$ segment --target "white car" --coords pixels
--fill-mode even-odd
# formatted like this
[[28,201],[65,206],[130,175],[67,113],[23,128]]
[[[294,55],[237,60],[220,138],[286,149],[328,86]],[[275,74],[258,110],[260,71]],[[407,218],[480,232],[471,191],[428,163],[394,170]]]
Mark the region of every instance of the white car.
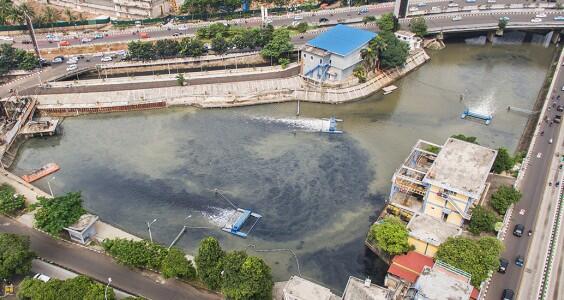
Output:
[[454,22],[462,20],[462,17],[460,16],[456,16],[452,18],[452,21],[456,21]]
[[46,283],[47,282],[51,279],[50,277],[44,274],[38,273],[35,275],[34,275],[33,279],[36,279],[42,281]]
[[14,40],[14,38],[7,36],[0,36],[0,40],[11,42],[15,41]]
[[90,38],[82,38],[81,41],[83,43],[88,43],[92,41],[92,39]]
[[535,16],[537,18],[546,18],[547,16],[548,15],[544,13],[540,13]]
[[124,56],[127,55],[127,51],[125,50],[121,50],[117,51],[117,54],[120,55]]
[[178,26],[178,28],[176,29],[184,31],[188,30],[188,29],[187,25],[183,25],[185,24]]
[[452,8],[460,6],[456,3],[449,3],[447,6]]
[[496,0],[487,0],[487,3],[491,4],[496,3]]
[[78,62],[78,60],[76,59],[69,59],[67,62],[68,66],[69,65],[77,64]]
[[293,18],[294,22],[295,21],[303,20],[303,16],[299,15],[295,15]]
[[112,61],[112,57],[109,56],[105,56],[101,58],[101,62],[108,62]]
[[73,71],[77,69],[77,65],[75,64],[73,64],[69,66],[66,68],[66,71]]
[[414,12],[419,10],[420,9],[416,6],[412,6],[408,9],[412,12]]
[[532,23],[538,23],[542,22],[542,19],[538,18],[534,18],[529,21]]
[[100,57],[104,56],[104,53],[96,53],[91,56],[95,57]]

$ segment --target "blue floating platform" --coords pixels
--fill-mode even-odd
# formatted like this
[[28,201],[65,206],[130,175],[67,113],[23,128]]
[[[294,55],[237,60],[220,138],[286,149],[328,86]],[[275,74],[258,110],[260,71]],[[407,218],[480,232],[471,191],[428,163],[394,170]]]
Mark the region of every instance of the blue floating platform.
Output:
[[468,117],[468,118],[472,118],[477,119],[483,121],[487,125],[489,125],[493,119],[493,116],[479,113],[468,110],[470,109],[465,109],[463,113],[461,114],[461,118],[464,119]]
[[[226,223],[222,228],[222,230],[243,238],[247,237],[258,221],[258,220],[263,217],[259,214],[255,213],[250,210],[238,208],[228,219]],[[242,229],[251,217],[255,218],[254,222],[246,232],[243,232]]]

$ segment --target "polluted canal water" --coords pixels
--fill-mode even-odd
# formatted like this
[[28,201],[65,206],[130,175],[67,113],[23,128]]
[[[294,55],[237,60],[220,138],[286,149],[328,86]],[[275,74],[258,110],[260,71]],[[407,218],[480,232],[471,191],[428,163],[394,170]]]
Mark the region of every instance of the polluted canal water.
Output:
[[[389,191],[391,176],[419,138],[442,144],[448,136],[460,133],[477,137],[481,144],[494,148],[502,146],[514,151],[527,119],[526,115],[506,111],[508,105],[531,110],[545,78],[554,49],[528,44],[516,46],[473,46],[456,43],[439,52],[431,52],[431,61],[395,84],[400,88],[386,97],[379,94],[362,101],[338,105],[301,103],[301,115],[296,117],[296,103],[289,103],[229,109],[205,110],[186,107],[140,112],[92,115],[65,119],[63,136],[29,140],[23,145],[12,170],[20,175],[49,162],[55,162],[62,167],[50,184],[56,194],[82,190],[85,207],[106,221],[142,237],[148,237],[146,222],[158,218],[151,227],[154,240],[168,246],[183,226],[208,228],[188,229],[177,245],[193,255],[201,238],[211,235],[217,237],[225,249],[247,249],[249,254],[262,256],[272,268],[275,281],[286,280],[297,271],[295,259],[287,252],[255,252],[250,244],[256,245],[256,249],[293,249],[299,258],[302,275],[342,292],[348,276],[369,277],[381,283],[387,266],[363,247],[363,242],[370,225],[383,206]],[[246,239],[221,231],[220,227],[234,207],[213,193],[216,188],[237,207],[251,209],[263,216]],[[340,125],[345,134],[333,135],[312,132],[319,119],[334,116],[344,120]],[[490,126],[459,119],[466,107],[495,116]],[[46,189],[49,177],[36,182],[39,187]]]

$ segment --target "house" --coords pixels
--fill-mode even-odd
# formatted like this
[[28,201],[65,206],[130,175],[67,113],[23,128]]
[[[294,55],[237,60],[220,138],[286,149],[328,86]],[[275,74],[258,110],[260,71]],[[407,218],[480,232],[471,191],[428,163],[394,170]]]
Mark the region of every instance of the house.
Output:
[[425,267],[416,281],[407,293],[407,299],[418,300],[467,300],[471,299],[474,288],[470,283],[470,274],[445,263],[440,261],[436,261],[433,267]]
[[425,267],[431,267],[435,264],[433,258],[414,251],[411,251],[405,254],[394,256],[387,272],[384,283],[385,287],[390,287],[392,281],[403,281],[405,284],[410,285],[416,282],[419,276]]
[[393,175],[391,192],[388,200],[389,204],[414,215],[422,213],[451,224],[461,226],[465,220],[471,220],[471,209],[481,200],[487,185],[487,178],[496,157],[497,151],[486,147],[449,137],[443,146],[421,140],[417,142],[402,165]]
[[335,295],[327,288],[318,284],[305,279],[298,276],[292,276],[286,284],[283,290],[283,300],[334,300],[341,299]]
[[415,251],[423,255],[434,257],[440,245],[446,241],[450,237],[459,236],[462,232],[461,227],[453,224],[443,222],[440,220],[424,214],[418,214],[411,219],[407,225],[408,235],[408,242],[410,245],[415,247]]
[[318,82],[331,81],[341,81],[352,75],[355,67],[362,61],[361,50],[367,47],[370,41],[377,35],[376,33],[339,24],[309,41],[301,51],[302,73],[304,77]]
[[351,276],[350,276],[344,291],[342,298],[342,300],[391,300],[393,292],[387,288],[372,284],[370,279],[361,280],[361,279]]
[[68,232],[71,239],[72,240],[81,244],[86,244],[96,233],[95,227],[94,225],[99,218],[100,217],[90,214],[83,214],[76,223],[68,227],[63,228]]
[[399,40],[404,42],[408,44],[409,46],[410,51],[416,50],[421,48],[421,39],[415,35],[415,33],[408,31],[399,30],[395,32],[394,33],[394,34]]

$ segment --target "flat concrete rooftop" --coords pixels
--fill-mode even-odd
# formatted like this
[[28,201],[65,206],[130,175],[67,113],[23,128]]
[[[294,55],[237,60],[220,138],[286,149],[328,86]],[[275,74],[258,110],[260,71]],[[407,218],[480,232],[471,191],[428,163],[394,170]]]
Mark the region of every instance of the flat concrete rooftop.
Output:
[[370,283],[369,286],[365,286],[365,281],[355,277],[351,276],[348,281],[343,295],[342,300],[389,300],[390,298],[391,291],[386,288]]
[[407,226],[410,236],[433,245],[438,246],[444,242],[450,237],[458,236],[462,232],[461,228],[453,224],[447,223],[425,214],[420,214],[411,218],[411,219]]
[[455,271],[458,269],[443,263],[435,263],[432,269],[430,268],[425,268],[419,277],[415,285],[418,290],[418,294],[416,299],[435,300],[469,300],[473,289],[470,283],[470,278],[465,276]]
[[320,300],[327,300],[334,299],[334,294],[327,288],[298,276],[292,276],[283,289],[284,299],[301,300],[307,300],[311,299]]
[[481,196],[489,173],[497,154],[497,151],[489,148],[453,138],[449,138],[445,143],[423,181],[424,182],[436,186],[477,199]]

